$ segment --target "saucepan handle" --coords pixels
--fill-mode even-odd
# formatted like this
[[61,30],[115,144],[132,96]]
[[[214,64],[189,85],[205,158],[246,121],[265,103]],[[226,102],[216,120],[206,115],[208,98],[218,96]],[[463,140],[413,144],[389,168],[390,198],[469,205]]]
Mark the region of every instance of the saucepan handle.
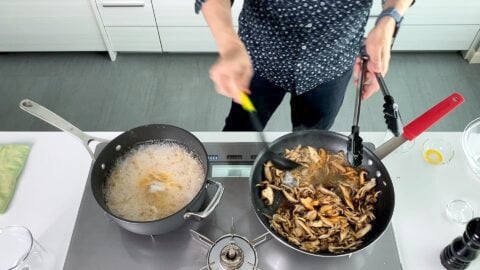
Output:
[[89,145],[92,141],[103,142],[107,142],[107,140],[88,135],[64,119],[53,112],[33,101],[28,99],[25,99],[20,102],[19,107],[23,110],[40,119],[70,134],[74,136],[80,140],[87,150],[93,159],[95,159],[94,154],[92,150]]
[[195,217],[199,219],[203,219],[209,216],[214,210],[219,203],[223,194],[224,190],[224,188],[222,184],[218,182],[210,180],[208,180],[206,188],[208,188],[210,184],[211,185],[215,185],[217,189],[213,197],[203,211],[199,212],[186,212],[184,215],[184,219],[187,219],[191,217]]

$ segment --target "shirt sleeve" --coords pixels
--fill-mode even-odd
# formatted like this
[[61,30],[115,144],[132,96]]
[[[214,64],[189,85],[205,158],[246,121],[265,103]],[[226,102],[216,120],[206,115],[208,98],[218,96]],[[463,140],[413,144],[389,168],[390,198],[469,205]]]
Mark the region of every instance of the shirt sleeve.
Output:
[[194,9],[196,14],[200,14],[199,13],[203,4],[206,0],[195,0],[195,2]]

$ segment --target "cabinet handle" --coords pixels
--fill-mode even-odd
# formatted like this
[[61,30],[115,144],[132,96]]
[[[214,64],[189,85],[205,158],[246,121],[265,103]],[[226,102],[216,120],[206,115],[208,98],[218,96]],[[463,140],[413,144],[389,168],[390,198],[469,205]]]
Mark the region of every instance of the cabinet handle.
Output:
[[103,1],[102,4],[103,7],[143,7],[145,6],[145,2],[140,0],[141,1]]

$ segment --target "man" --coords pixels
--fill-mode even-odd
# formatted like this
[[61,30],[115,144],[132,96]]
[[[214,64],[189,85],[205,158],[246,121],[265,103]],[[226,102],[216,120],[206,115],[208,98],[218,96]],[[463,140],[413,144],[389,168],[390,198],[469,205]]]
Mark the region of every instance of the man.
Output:
[[[373,0],[244,0],[244,5],[240,15],[238,36],[233,27],[229,0],[196,0],[196,11],[201,10],[211,30],[219,51],[218,61],[211,67],[210,74],[218,93],[233,99],[229,114],[223,131],[254,131],[248,115],[238,103],[242,91],[248,93],[257,109],[257,113],[264,128],[286,93],[291,92],[291,117],[294,130],[311,129],[329,129],[333,123],[342,103],[348,82],[353,72],[355,77],[359,77],[359,59],[355,60],[362,42],[365,27]],[[383,6],[383,10],[365,41],[366,51],[370,58],[367,69],[364,91],[361,98],[366,99],[379,89],[374,74],[380,72],[385,75],[388,69],[392,39],[398,28],[404,13],[414,0],[385,0]]]

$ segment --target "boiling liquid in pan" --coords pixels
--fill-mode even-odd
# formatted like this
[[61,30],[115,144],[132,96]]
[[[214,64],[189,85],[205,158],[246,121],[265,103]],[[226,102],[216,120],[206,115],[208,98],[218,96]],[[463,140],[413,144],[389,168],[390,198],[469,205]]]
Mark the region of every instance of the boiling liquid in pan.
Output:
[[163,218],[176,212],[189,203],[196,195],[204,182],[205,174],[201,162],[183,147],[178,144],[170,143],[162,143],[139,145],[117,162],[106,182],[105,191],[105,197],[108,208],[116,215],[133,221],[148,221]]

